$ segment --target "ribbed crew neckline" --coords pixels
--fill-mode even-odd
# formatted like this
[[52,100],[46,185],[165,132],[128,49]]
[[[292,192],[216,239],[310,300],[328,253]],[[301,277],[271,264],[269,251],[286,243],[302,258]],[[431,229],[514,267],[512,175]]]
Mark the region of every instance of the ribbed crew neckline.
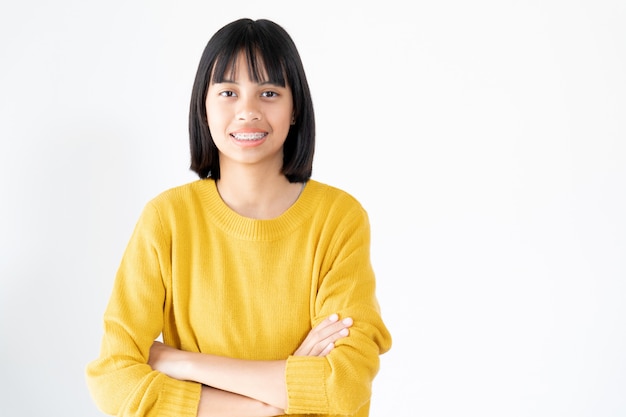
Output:
[[254,219],[240,215],[226,205],[219,194],[215,180],[208,178],[196,182],[199,195],[208,215],[208,220],[229,234],[240,239],[248,240],[269,241],[278,239],[291,232],[311,216],[319,198],[322,184],[312,180],[307,181],[296,201],[284,212],[276,218],[270,219]]

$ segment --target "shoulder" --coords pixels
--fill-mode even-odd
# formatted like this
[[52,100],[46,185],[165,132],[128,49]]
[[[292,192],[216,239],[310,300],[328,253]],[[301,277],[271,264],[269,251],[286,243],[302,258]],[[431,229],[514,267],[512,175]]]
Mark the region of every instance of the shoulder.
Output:
[[314,225],[320,229],[320,239],[329,241],[329,251],[336,254],[352,245],[368,245],[370,238],[370,224],[368,214],[358,199],[346,190],[327,184],[310,180],[308,185],[315,196],[314,203]]
[[174,206],[182,204],[188,204],[199,198],[199,196],[203,188],[203,182],[212,180],[196,180],[191,182],[170,188],[163,191],[148,201],[148,205],[154,206],[158,208],[164,208],[170,206]]
[[357,198],[347,191],[338,187],[314,180],[309,180],[307,185],[319,210],[327,211],[328,215],[339,215],[337,216],[344,219],[349,218],[360,218],[367,221],[367,213],[365,209]]
[[158,194],[149,200],[144,206],[138,222],[138,227],[142,229],[150,229],[159,230],[166,235],[172,231],[175,226],[179,228],[194,221],[203,208],[202,199],[202,192],[208,187],[202,183],[203,180],[197,180],[192,182],[170,188]]
[[201,209],[203,198],[203,194],[210,188],[204,182],[210,180],[197,180],[192,182],[170,188],[158,194],[147,202],[144,208],[144,214],[150,211],[163,220],[167,218],[179,218],[187,213],[189,214],[193,212],[197,209]]
[[307,185],[318,197],[327,201],[328,203],[348,207],[352,207],[360,209],[363,209],[361,203],[351,194],[343,189],[321,182],[314,180],[309,180]]

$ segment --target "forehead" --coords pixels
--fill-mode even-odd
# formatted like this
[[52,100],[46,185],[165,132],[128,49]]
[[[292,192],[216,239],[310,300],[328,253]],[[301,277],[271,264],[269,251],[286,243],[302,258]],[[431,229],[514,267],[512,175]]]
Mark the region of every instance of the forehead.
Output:
[[267,81],[267,71],[263,62],[258,60],[252,61],[243,53],[239,53],[235,58],[230,60],[224,70],[223,76],[227,79],[234,80],[244,76],[245,75],[252,81],[262,82]]
[[284,65],[280,60],[269,59],[257,50],[251,49],[247,50],[232,51],[231,53],[223,53],[216,58],[211,75],[211,83],[219,83],[225,80],[233,80],[241,76],[242,70],[247,72],[250,80],[258,83],[267,82],[283,86],[285,86],[286,75]]

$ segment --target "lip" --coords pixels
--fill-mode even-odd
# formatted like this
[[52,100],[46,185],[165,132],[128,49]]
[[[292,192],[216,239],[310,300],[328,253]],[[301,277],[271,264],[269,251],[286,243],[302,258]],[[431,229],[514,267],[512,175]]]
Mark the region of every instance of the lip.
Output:
[[240,128],[230,132],[231,135],[241,133],[267,133],[265,130],[256,128]]
[[229,135],[234,142],[241,146],[256,146],[264,142],[268,135],[268,132],[260,129],[245,128],[230,132]]

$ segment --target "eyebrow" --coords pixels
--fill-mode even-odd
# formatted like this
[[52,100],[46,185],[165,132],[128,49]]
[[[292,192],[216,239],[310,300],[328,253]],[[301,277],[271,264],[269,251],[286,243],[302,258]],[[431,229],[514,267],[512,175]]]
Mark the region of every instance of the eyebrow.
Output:
[[[269,86],[284,87],[282,85],[272,81],[268,80],[267,81],[259,82],[258,84],[262,86],[271,85]],[[213,84],[225,83],[228,83],[237,85],[239,84],[237,81],[225,78],[220,82],[218,83],[217,82],[213,82]]]

